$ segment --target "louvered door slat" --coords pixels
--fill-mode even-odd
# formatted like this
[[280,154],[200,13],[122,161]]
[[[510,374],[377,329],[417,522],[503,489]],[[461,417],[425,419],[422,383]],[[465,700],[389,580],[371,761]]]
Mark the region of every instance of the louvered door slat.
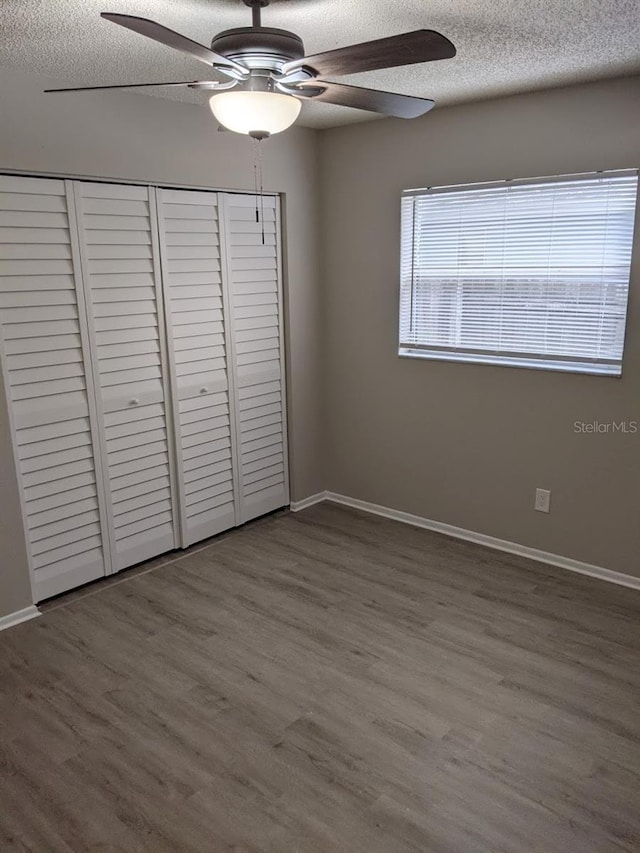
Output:
[[105,556],[101,531],[105,510],[100,504],[95,455],[98,448],[92,428],[91,377],[85,370],[87,342],[82,303],[81,282],[71,184],[56,180],[0,176],[0,323],[2,331],[3,366],[13,428],[18,471],[20,475],[27,540],[37,601],[105,575]]
[[[158,209],[167,316],[172,357],[182,512],[182,538],[185,546],[234,526],[236,520],[231,415],[230,410],[226,335],[219,245],[217,193],[162,190],[158,194]],[[209,489],[218,489],[214,495]]]
[[255,200],[252,196],[225,195],[222,202],[225,243],[225,278],[228,295],[233,351],[232,355],[235,391],[235,420],[237,433],[240,522],[245,521],[288,504],[289,499],[284,381],[284,355],[282,347],[282,305],[278,235],[279,223],[277,198],[265,197],[260,207],[263,212],[263,222],[256,222]]
[[83,268],[88,294],[88,311],[92,330],[94,371],[100,394],[100,407],[103,418],[102,445],[109,479],[108,500],[114,569],[118,570],[175,548],[174,511],[172,497],[171,441],[166,415],[167,397],[166,361],[163,337],[159,258],[156,251],[157,233],[154,191],[149,188],[103,184],[79,183],[76,187],[76,202],[80,227]]

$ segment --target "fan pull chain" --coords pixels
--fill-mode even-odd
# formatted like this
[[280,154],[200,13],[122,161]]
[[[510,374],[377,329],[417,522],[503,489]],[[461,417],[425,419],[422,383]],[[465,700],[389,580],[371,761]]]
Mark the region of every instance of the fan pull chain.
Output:
[[264,212],[264,203],[263,180],[263,171],[262,148],[262,142],[261,139],[258,143],[258,153],[259,173],[260,193],[261,215],[260,217],[262,226],[261,231],[262,241],[262,245],[265,245],[265,235]]
[[258,140],[255,140],[254,153],[254,187],[255,205],[255,209],[256,223],[260,222],[258,203],[258,150],[255,146],[259,145]]
[[[256,206],[256,223],[261,223],[261,229],[262,245],[265,245],[264,207],[263,182],[263,169],[261,139],[257,138],[255,140],[256,145],[254,163],[254,190]],[[258,194],[260,198],[260,210],[258,207]]]

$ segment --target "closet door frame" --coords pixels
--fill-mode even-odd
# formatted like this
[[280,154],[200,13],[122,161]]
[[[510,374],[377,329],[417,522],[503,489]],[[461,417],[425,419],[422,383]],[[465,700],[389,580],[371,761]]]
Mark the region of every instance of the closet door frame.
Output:
[[287,387],[287,352],[285,330],[285,315],[284,282],[282,248],[283,243],[282,226],[282,213],[283,197],[279,194],[276,198],[275,211],[276,233],[276,255],[278,290],[279,322],[279,347],[281,371],[281,385],[282,407],[283,441],[284,473],[284,489],[287,501],[286,505],[290,505],[290,463],[288,437],[288,424],[289,402]]
[[[117,564],[117,545],[109,475],[103,464],[108,458],[104,409],[102,400],[99,364],[95,331],[89,319],[93,314],[93,303],[91,291],[88,259],[84,242],[80,237],[79,213],[82,209],[82,200],[79,181],[72,181],[75,206],[75,217],[78,222],[76,232],[79,248],[85,312],[84,320],[87,327],[89,347],[89,358],[98,424],[99,453],[103,475],[101,479],[104,495],[106,522],[103,539],[108,539],[111,556],[108,575],[121,571]],[[174,537],[177,541],[179,534],[179,510],[176,492],[175,456],[173,449],[175,442],[171,401],[172,395],[168,379],[170,375],[164,321],[165,313],[158,236],[158,225],[156,205],[156,188],[150,185],[132,184],[146,188],[148,198],[156,309],[159,326],[159,340],[167,443],[169,448],[168,457]],[[90,183],[119,184],[115,181],[85,182]]]
[[[227,201],[238,195],[248,197],[248,193],[219,193],[219,212],[220,244],[223,291],[228,321],[225,325],[225,331],[228,335],[229,343],[230,362],[228,366],[230,388],[233,387],[232,406],[232,421],[235,440],[234,472],[237,479],[236,496],[236,527],[257,516],[246,517],[242,500],[240,474],[242,470],[241,445],[239,432],[241,421],[236,344],[235,337],[232,333],[235,326],[231,288],[232,279],[230,241],[227,234]],[[275,197],[275,234],[278,314],[278,325],[282,418],[282,437],[284,466],[284,490],[286,497],[285,507],[290,501],[288,430],[288,403],[286,379],[286,356],[284,326],[284,295],[283,290],[281,217],[282,197],[278,193]]]

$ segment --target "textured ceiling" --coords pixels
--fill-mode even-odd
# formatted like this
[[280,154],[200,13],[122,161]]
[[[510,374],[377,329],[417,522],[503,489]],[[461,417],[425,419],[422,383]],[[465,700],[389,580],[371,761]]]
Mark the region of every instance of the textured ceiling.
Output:
[[[434,98],[439,105],[478,99],[640,71],[640,0],[449,0],[272,0],[272,5],[263,12],[263,24],[292,30],[303,37],[308,54],[424,27],[442,32],[454,42],[459,53],[455,59],[341,78],[346,82]],[[250,25],[250,10],[238,0],[0,0],[0,65],[41,73],[64,85],[86,85],[207,79],[207,66],[99,18],[100,11],[122,12],[153,19],[206,45],[222,29]],[[301,124],[312,127],[328,127],[369,118],[370,114],[323,104],[305,104]],[[206,95],[188,90],[154,90],[154,95],[206,104]],[[54,97],[125,97],[93,93],[50,96]]]

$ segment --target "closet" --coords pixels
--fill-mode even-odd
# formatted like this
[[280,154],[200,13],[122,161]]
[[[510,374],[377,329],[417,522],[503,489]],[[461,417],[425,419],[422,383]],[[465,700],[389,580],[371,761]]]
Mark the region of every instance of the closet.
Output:
[[1,355],[28,550],[37,601],[168,551],[187,546],[289,503],[282,324],[282,295],[278,198],[262,197],[257,218],[255,196],[94,182],[0,175],[0,333]]

